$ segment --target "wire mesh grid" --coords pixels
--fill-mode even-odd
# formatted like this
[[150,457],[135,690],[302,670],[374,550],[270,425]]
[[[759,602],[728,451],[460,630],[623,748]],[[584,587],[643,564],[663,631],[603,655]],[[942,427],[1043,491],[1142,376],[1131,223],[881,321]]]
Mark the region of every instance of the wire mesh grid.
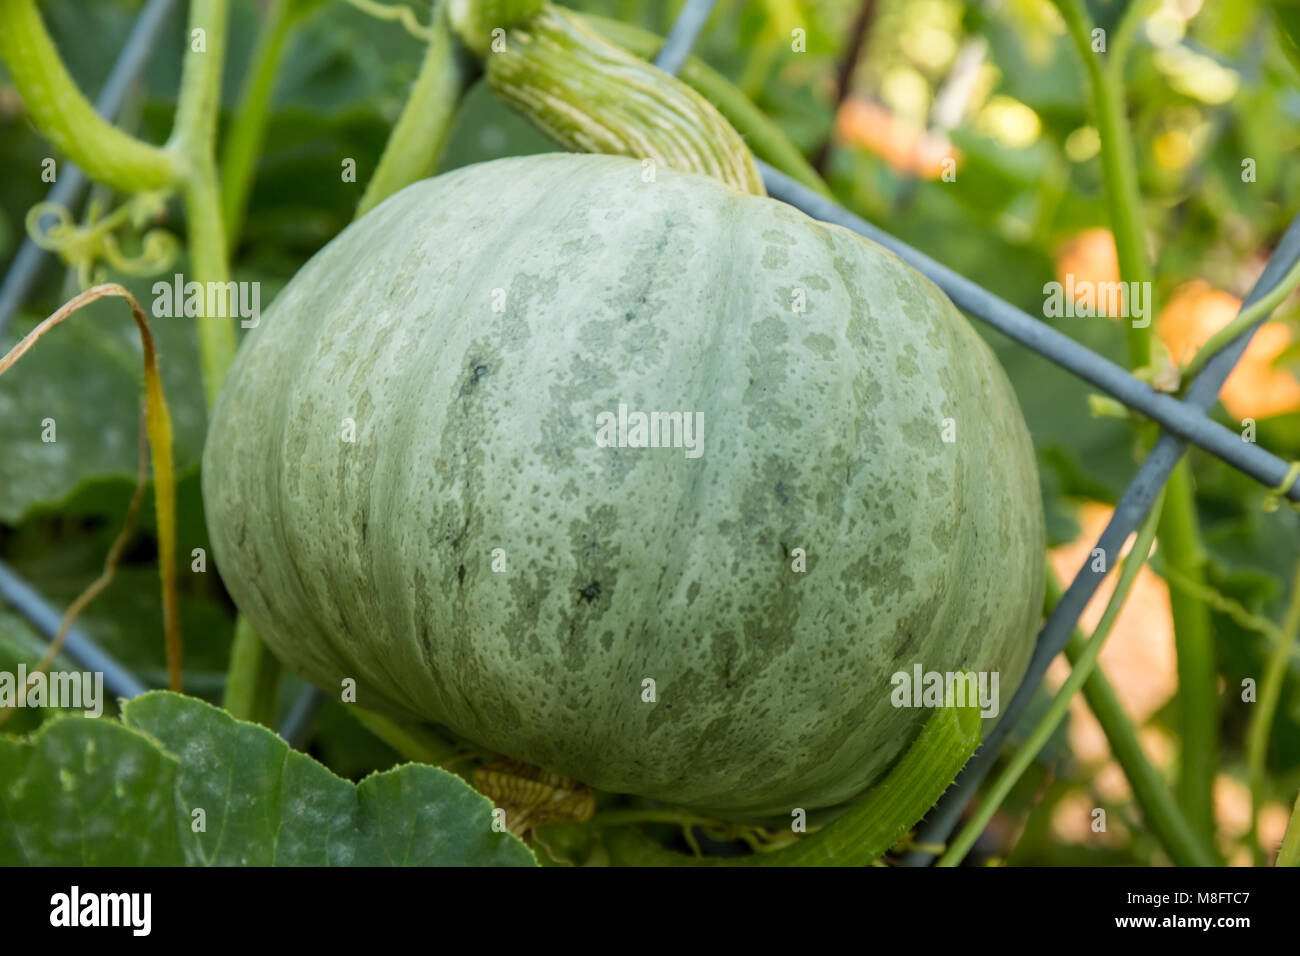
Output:
[[[1180,398],[1159,391],[1124,369],[760,160],[758,164],[768,194],[815,218],[844,227],[887,248],[934,283],[962,310],[1160,425],[1160,435],[1121,496],[1094,549],[1114,555],[1145,518],[1191,444],[1278,492],[1294,506],[1300,505],[1300,482],[1289,481],[1290,464],[1208,417],[1222,387],[1267,314],[1214,355]],[[1075,576],[1039,632],[1028,669],[1010,703],[954,783],[919,826],[914,843],[921,847],[945,842],[1057,655],[1063,651],[1084,609],[1108,572],[1087,561]],[[152,0],[141,12],[96,106],[110,120],[121,106],[125,91],[144,69],[152,43],[173,5],[173,0]],[[654,62],[659,68],[675,75],[684,66],[717,1],[686,0]],[[105,686],[117,696],[130,698],[146,691],[146,685],[74,625],[64,648],[73,659],[105,674]],[[56,634],[62,616],[8,566],[0,561],[0,596],[49,640]],[[1274,289],[1300,259],[1300,213],[1292,221],[1240,309],[1246,310]],[[28,239],[14,260],[0,289],[0,332],[26,296],[44,256]],[[305,737],[322,700],[319,690],[310,687],[295,701],[280,733],[295,744]],[[74,199],[83,181],[76,172],[52,190],[49,199],[65,203]],[[934,855],[918,848],[905,858],[911,864],[927,864]]]

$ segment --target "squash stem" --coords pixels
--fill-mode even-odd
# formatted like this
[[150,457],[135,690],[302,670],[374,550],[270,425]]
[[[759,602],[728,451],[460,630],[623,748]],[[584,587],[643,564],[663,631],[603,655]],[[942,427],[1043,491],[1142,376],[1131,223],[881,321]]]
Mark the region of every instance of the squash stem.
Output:
[[245,617],[241,615],[237,618],[225,692],[221,706],[237,719],[255,722],[274,728],[282,666],[278,658],[264,645]]
[[[681,80],[714,105],[744,139],[753,154],[802,184],[827,197],[831,195],[826,183],[780,128],[763,114],[743,92],[721,75],[694,56],[688,58],[678,75]],[[582,18],[606,39],[636,56],[647,60],[653,58],[664,42],[661,37],[630,24],[592,14],[582,14]]]
[[[213,149],[228,18],[228,0],[196,0],[192,5],[174,132],[164,148],[144,143],[101,118],[72,81],[32,0],[0,0],[0,54],[37,128],[95,181],[123,192],[181,189],[188,219],[191,261],[199,282],[226,282],[228,275],[216,189],[217,177]],[[225,317],[202,317],[198,328],[206,395],[211,406],[234,350],[233,319]]]
[[[196,280],[203,284],[229,282],[229,266],[221,211],[218,176],[214,152],[229,11],[227,0],[195,0],[192,5],[175,122],[168,148],[177,158],[182,170],[181,190],[186,212],[190,261]],[[213,406],[236,347],[233,317],[201,315],[198,319],[198,333],[205,392],[209,410]]]
[[436,766],[441,766],[460,754],[457,748],[433,732],[414,724],[399,722],[375,712],[350,704],[347,709],[368,730],[395,750],[408,761]]
[[[1214,634],[1207,606],[1185,589],[1173,588],[1170,593],[1178,666],[1178,724],[1181,741],[1180,769],[1177,793],[1190,822],[1204,840],[1213,842],[1215,833],[1213,793],[1218,755],[1219,698]],[[1201,545],[1190,467],[1185,459],[1175,468],[1166,486],[1167,509],[1159,528],[1164,561],[1174,574],[1191,582],[1193,589],[1205,588],[1205,554]]]
[[[227,283],[230,278],[215,165],[210,157],[198,157],[192,174],[182,186],[182,196],[186,212],[191,266],[198,281],[208,288],[207,283]],[[203,314],[196,319],[203,381],[207,407],[210,411],[215,404],[226,371],[233,360],[237,345],[233,316]],[[205,310],[209,297],[205,295],[203,306]]]
[[1182,371],[1183,382],[1189,382],[1197,376],[1211,358],[1257,322],[1266,317],[1292,293],[1300,283],[1300,261],[1298,261],[1283,278],[1264,296],[1242,310],[1233,321],[1212,335],[1195,354]]

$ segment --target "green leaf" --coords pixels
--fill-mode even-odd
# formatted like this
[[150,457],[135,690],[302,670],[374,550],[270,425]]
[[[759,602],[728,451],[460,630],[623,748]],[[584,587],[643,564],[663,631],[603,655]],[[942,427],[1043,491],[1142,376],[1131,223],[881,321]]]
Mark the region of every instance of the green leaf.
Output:
[[174,789],[178,762],[145,736],[106,719],[69,718],[47,721],[29,743],[0,737],[0,780],[6,781],[0,800],[0,865],[177,865],[183,862]]
[[[334,696],[328,696],[312,728],[310,743],[310,750],[337,775],[357,781],[373,772],[389,769],[401,763],[403,758],[390,746],[378,738],[359,723],[351,711]],[[286,673],[281,691],[281,700],[293,700],[296,695],[293,689],[294,675]]]
[[47,722],[28,742],[0,739],[0,816],[9,824],[0,829],[0,865],[178,865],[534,865],[530,851],[515,837],[491,830],[491,803],[457,777],[432,766],[409,765],[368,777],[355,787],[258,725],[242,722],[203,701],[166,692],[151,692],[124,704],[122,721],[66,719]]
[[1277,24],[1280,44],[1296,69],[1300,71],[1300,3],[1295,0],[1270,0],[1269,5],[1272,9]]
[[[140,411],[143,394],[139,335],[127,309],[119,300],[93,303],[40,341],[0,381],[0,522],[14,524],[33,509],[57,507],[90,481],[109,478],[120,481],[128,498],[137,474]],[[201,453],[206,419],[198,365],[195,322],[191,319],[151,318],[174,431],[174,454],[178,472],[195,465]],[[149,312],[152,280],[126,280],[112,275],[113,280],[123,282]],[[29,330],[30,321],[17,324],[0,341],[0,355]]]

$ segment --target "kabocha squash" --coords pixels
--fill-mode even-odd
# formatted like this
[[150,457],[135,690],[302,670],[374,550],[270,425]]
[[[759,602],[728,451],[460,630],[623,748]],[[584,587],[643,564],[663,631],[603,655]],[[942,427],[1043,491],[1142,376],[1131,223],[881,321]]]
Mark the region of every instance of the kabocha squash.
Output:
[[634,793],[742,820],[838,805],[853,799],[886,773],[932,712],[891,702],[895,672],[997,672],[1004,702],[1024,673],[1041,607],[1043,526],[1032,448],[1015,398],[991,351],[936,287],[875,243],[710,179],[609,156],[546,155],[486,162],[407,187],[345,230],[299,271],[241,347],[214,412],[203,460],[203,489],[218,569],[236,602],[278,656],[325,689],[355,678],[359,705],[440,723],[486,748],[605,790]]

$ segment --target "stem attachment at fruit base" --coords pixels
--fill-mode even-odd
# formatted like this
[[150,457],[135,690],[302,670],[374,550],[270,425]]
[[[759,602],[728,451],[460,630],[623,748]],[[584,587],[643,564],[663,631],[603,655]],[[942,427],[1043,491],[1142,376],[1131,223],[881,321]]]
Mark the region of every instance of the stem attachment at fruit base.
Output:
[[[126,298],[139,331],[143,350],[145,392],[143,424],[153,462],[155,501],[165,637],[170,689],[180,692],[182,643],[178,605],[176,565],[176,512],[171,420],[163,389],[154,338],[143,309],[126,288],[115,283],[95,286],[79,294],[39,324],[0,359],[0,376],[7,371],[48,332],[86,305],[105,297]],[[147,481],[147,469],[142,447],[142,459],[137,486],[122,530],[112,544],[101,575],[69,605],[56,635],[37,668],[43,672],[59,652],[70,628],[78,615],[112,580],[122,552],[131,534]],[[0,723],[7,719],[5,713],[0,712]]]
[[[802,185],[832,199],[830,188],[780,127],[763,113],[741,90],[697,57],[689,56],[677,76],[714,106],[737,131],[757,160],[762,160]],[[643,60],[654,60],[666,42],[664,38],[631,24],[585,12],[582,19],[605,39]]]
[[[713,105],[684,83],[602,38],[578,16],[548,3],[516,20],[507,19],[521,8],[536,7],[530,0],[489,4],[461,0],[451,6],[452,22],[463,42],[481,57],[489,86],[503,100],[558,143],[571,151],[630,156],[682,171],[712,176],[748,194],[766,194],[752,154],[736,130]],[[494,8],[503,8],[497,26],[491,26]]]
[[935,803],[979,745],[981,725],[979,706],[941,706],[927,721],[912,744],[882,781],[825,827],[791,845],[742,858],[697,858],[667,850],[640,832],[625,828],[611,829],[604,837],[613,861],[626,865],[740,866],[869,866],[902,840],[923,814]]

